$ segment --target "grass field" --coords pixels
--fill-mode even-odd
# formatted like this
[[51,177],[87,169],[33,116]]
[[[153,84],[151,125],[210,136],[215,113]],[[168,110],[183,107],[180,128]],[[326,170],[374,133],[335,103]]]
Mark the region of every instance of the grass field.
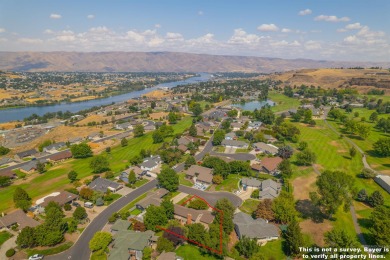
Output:
[[2,231],[1,233],[0,231],[0,248],[2,244],[10,238],[13,236],[8,232],[6,231]]
[[220,184],[216,186],[215,190],[220,191],[226,191],[231,192],[238,189],[238,183],[240,179],[240,176],[236,174],[230,174],[227,179],[223,180],[224,181]]
[[248,213],[246,214],[252,215],[252,213],[256,210],[258,205],[260,201],[258,200],[250,199],[246,199],[242,205],[241,205],[239,209],[243,212]]
[[284,253],[282,249],[282,239],[277,239],[279,240],[267,242],[267,244],[261,247],[260,252],[262,252],[265,257],[265,259],[286,259],[287,257]]
[[[72,187],[67,177],[67,173],[74,169],[78,174],[78,178],[82,179],[92,175],[92,171],[89,166],[90,162],[92,158],[87,158],[85,159],[72,159],[62,164],[53,167],[43,174],[33,173],[36,177],[31,179],[28,183],[24,183],[20,185],[13,185],[3,188],[0,194],[0,212],[9,212],[13,207],[12,197],[15,190],[18,186],[26,190],[33,200],[56,191],[64,190],[66,188]],[[157,151],[161,144],[153,144],[152,137],[152,132],[150,132],[139,138],[133,138],[128,140],[128,146],[124,147],[120,146],[112,147],[110,154],[106,154],[110,162],[111,171],[118,172],[124,170],[128,164],[128,160],[136,155],[138,155],[141,149],[149,149],[153,152]],[[186,117],[173,126],[175,134],[181,133],[191,125],[192,119],[191,117]],[[170,137],[165,139],[168,141],[173,138]]]
[[270,91],[268,95],[268,98],[277,104],[271,108],[273,112],[278,112],[288,110],[293,108],[297,109],[300,105],[300,101],[299,100],[295,98],[291,98],[284,95],[275,91]]
[[204,256],[197,247],[193,245],[187,244],[188,245],[183,245],[179,247],[176,251],[176,255],[180,256],[184,258],[184,260],[190,260],[194,259],[199,260],[214,260],[218,259],[213,256],[208,255],[204,254]]

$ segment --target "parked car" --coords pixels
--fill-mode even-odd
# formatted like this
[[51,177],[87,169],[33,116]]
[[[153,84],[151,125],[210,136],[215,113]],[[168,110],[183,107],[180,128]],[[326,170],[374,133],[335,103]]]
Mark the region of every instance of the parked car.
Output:
[[84,205],[85,208],[93,208],[93,203],[91,202],[85,202]]
[[42,255],[36,254],[31,256],[27,259],[30,260],[40,260],[44,258],[44,256]]
[[76,207],[80,207],[81,205],[77,202],[73,202],[72,205]]
[[148,173],[145,175],[148,177],[152,177],[152,175]]

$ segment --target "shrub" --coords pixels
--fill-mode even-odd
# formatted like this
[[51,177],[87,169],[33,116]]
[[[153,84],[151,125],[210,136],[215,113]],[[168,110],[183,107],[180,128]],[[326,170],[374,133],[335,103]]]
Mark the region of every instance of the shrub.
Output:
[[71,205],[67,203],[67,204],[64,205],[64,210],[66,211],[70,211],[72,207],[71,206]]
[[8,250],[7,250],[5,255],[8,257],[11,257],[16,253],[14,249],[12,248]]
[[259,197],[259,189],[257,189],[253,191],[251,195],[251,198],[255,198],[258,199]]
[[208,208],[208,207],[207,203],[202,200],[198,199],[197,199],[190,201],[190,203],[188,205],[189,208],[191,208],[199,210],[204,210]]

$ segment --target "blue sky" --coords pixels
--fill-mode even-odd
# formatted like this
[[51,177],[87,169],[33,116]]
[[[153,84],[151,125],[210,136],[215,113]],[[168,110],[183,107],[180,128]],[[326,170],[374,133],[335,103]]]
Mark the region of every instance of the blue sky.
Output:
[[300,58],[338,60],[390,61],[390,1],[384,0],[369,1],[365,0],[334,0],[234,1],[226,0],[168,1],[157,0],[123,1],[88,1],[72,0],[68,1],[38,0],[0,0],[0,51],[173,51],[214,54],[255,56],[289,58]]

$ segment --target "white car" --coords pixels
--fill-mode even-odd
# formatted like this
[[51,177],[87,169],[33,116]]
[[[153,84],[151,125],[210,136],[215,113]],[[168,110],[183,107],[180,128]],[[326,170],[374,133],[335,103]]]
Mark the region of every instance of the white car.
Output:
[[40,260],[44,258],[44,256],[42,255],[36,254],[31,256],[27,259],[30,260]]

